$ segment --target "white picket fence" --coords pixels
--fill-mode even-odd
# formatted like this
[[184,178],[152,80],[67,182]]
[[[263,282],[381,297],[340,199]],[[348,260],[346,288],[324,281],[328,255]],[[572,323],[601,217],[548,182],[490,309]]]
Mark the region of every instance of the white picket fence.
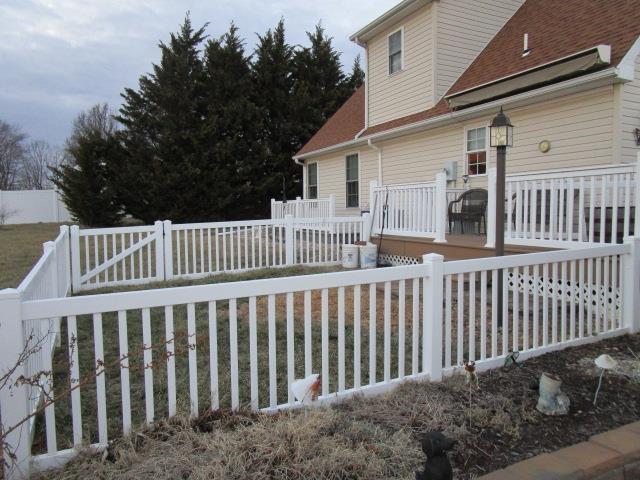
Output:
[[[505,242],[515,244],[564,248],[592,243],[621,243],[624,237],[635,234],[633,226],[640,223],[640,177],[637,173],[640,166],[640,160],[635,164],[606,165],[591,167],[566,168],[507,175],[505,199]],[[374,234],[379,234],[382,230],[391,235],[432,238],[437,242],[446,242],[448,204],[465,190],[447,188],[445,173],[438,173],[434,182],[379,186],[373,181],[370,186]],[[486,221],[487,247],[494,247],[495,241],[496,169],[491,167],[488,173]]]
[[312,218],[332,218],[336,216],[335,194],[328,197],[319,199],[303,199],[297,196],[295,200],[279,201],[271,198],[271,219],[284,219],[286,215],[290,215],[294,218],[303,218],[307,219]]
[[153,226],[122,227],[99,229],[80,229],[76,226],[71,226],[71,249],[73,284],[74,292],[112,286],[132,285],[172,279],[192,279],[223,272],[238,272],[268,267],[340,263],[342,244],[368,239],[369,216],[296,219],[288,215],[284,219],[186,224],[174,224],[169,221],[157,221]]
[[[82,446],[104,447],[111,438],[130,432],[136,421],[151,422],[177,413],[178,398],[187,396],[192,416],[206,408],[247,406],[268,411],[297,407],[290,388],[294,378],[320,372],[322,380],[320,402],[331,402],[358,393],[371,394],[386,391],[403,380],[424,378],[436,381],[458,370],[463,361],[476,360],[479,370],[500,366],[510,351],[519,351],[521,359],[558,349],[638,330],[640,238],[629,238],[622,244],[495,258],[487,258],[443,263],[442,255],[425,255],[423,264],[390,268],[63,298],[24,300],[18,291],[0,293],[0,310],[6,314],[0,341],[0,352],[4,366],[19,353],[24,326],[61,317],[68,335],[62,348],[68,348],[72,391],[69,409],[56,416],[56,402],[45,409],[47,454],[31,455],[30,442],[20,442],[20,428],[9,436],[21,467],[39,471],[64,463]],[[5,423],[25,417],[29,410],[26,393],[18,389],[9,395],[0,391],[0,405]],[[78,351],[93,351],[93,368],[78,364]],[[95,398],[95,414],[83,417],[82,403]],[[96,381],[78,384],[81,373],[95,368]],[[498,317],[498,279],[502,278],[502,325]],[[72,423],[68,438],[56,422],[61,418]],[[108,396],[105,370],[111,370]]]
[[[34,301],[46,299],[63,298],[71,293],[70,258],[70,239],[68,226],[62,226],[56,240],[43,243],[43,255],[16,289],[18,294],[23,301]],[[22,344],[29,353],[24,362],[24,373],[27,377],[31,377],[39,372],[51,370],[52,358],[56,343],[60,343],[60,317],[53,316],[46,319],[41,319],[35,322],[25,321],[21,331]],[[48,379],[44,378],[44,391],[38,388],[27,387],[28,411],[32,412],[37,409],[42,399],[43,394],[50,391],[50,387],[47,383]],[[35,417],[29,421],[29,432],[31,436],[34,432]],[[8,340],[19,344],[18,337]],[[2,361],[3,369],[7,365]],[[3,324],[5,319],[3,315]]]

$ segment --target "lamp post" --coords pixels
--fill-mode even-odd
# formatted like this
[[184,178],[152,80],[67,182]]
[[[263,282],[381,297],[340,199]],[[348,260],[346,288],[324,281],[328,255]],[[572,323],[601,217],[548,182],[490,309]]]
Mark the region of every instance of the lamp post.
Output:
[[[501,108],[500,112],[494,117],[490,126],[490,146],[495,147],[497,151],[496,160],[496,187],[495,238],[495,256],[504,256],[504,251],[505,197],[506,169],[505,165],[506,161],[506,149],[513,146],[513,126],[508,118]],[[498,303],[498,309],[497,316],[499,325],[502,325],[503,297],[503,270],[498,270],[498,293],[497,297]]]

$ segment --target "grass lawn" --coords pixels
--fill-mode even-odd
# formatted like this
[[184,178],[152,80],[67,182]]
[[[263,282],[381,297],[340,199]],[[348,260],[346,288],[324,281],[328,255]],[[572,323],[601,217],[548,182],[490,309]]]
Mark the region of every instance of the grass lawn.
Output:
[[38,224],[6,225],[0,228],[0,289],[17,287],[43,253],[42,243],[54,240],[59,233],[60,224],[52,223],[36,223]]

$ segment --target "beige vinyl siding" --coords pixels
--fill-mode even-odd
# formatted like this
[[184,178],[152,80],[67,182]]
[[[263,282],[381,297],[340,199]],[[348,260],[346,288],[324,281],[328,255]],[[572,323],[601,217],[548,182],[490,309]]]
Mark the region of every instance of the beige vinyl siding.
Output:
[[[613,124],[614,106],[612,85],[590,90],[516,109],[506,110],[514,126],[514,147],[508,150],[507,163],[507,174],[558,168],[617,163],[613,157]],[[474,128],[488,125],[495,112],[491,115],[406,136],[383,142],[376,142],[383,150],[383,184],[394,184],[432,181],[448,161],[458,161],[458,180],[454,186],[462,187],[460,178],[465,172],[465,128]],[[354,214],[353,210],[345,209],[345,183],[344,158],[349,151],[319,158],[319,196],[325,197],[332,193],[336,195],[337,214]],[[377,179],[377,152],[363,146],[360,150],[361,174],[361,208],[367,208],[369,200],[369,182]],[[471,177],[471,187],[486,186],[486,176]],[[538,150],[538,145],[543,139],[551,142],[551,150],[545,155]],[[495,149],[489,149],[489,167],[495,166]]]
[[621,123],[621,148],[622,162],[626,163],[635,162],[637,158],[637,153],[640,149],[636,144],[634,130],[640,127],[640,56],[636,57],[635,78],[632,82],[625,84],[622,88]]
[[[336,215],[341,216],[355,216],[360,215],[360,211],[368,209],[369,205],[369,186],[371,181],[377,179],[377,164],[378,160],[377,153],[367,147],[359,149],[348,150],[315,158],[309,162],[318,162],[318,198],[326,198],[333,194],[336,201]],[[346,208],[346,156],[353,153],[359,153],[359,208]]]
[[435,68],[436,84],[435,92],[436,101],[440,99],[500,29],[525,1],[523,0],[442,0],[437,3],[436,12],[437,19],[436,36],[436,64]]
[[[369,125],[374,125],[430,108],[433,104],[432,67],[432,32],[431,5],[427,5],[409,17],[379,35],[368,44],[369,71],[368,88]],[[404,57],[403,70],[390,76],[388,61],[388,35],[396,31],[403,27],[403,53]]]

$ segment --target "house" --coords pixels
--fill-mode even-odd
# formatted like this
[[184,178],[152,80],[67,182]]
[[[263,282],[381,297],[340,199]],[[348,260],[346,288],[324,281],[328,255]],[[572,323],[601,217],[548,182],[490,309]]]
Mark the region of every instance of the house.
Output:
[[[350,39],[365,49],[366,81],[293,158],[304,169],[304,200],[335,198],[335,215],[356,215],[375,208],[373,181],[380,187],[433,182],[437,173],[447,170],[447,192],[487,186],[488,173],[495,164],[495,149],[489,148],[489,123],[502,106],[514,125],[514,146],[508,150],[507,175],[517,175],[563,169],[576,172],[592,166],[634,164],[640,146],[640,2],[633,0],[405,0],[352,35]],[[418,203],[405,200],[403,214]],[[569,202],[565,192],[561,202]]]

